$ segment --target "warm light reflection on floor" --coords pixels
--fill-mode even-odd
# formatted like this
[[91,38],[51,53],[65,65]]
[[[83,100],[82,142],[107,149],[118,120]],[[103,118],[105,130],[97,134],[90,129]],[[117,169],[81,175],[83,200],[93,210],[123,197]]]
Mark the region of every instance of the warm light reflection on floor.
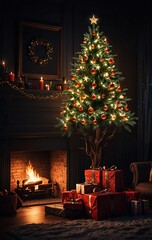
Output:
[[41,211],[43,210],[37,207],[29,207],[31,208],[27,208],[28,214],[27,216],[26,214],[26,221],[29,223],[43,222],[43,221],[45,214],[45,208],[43,213],[43,211]]

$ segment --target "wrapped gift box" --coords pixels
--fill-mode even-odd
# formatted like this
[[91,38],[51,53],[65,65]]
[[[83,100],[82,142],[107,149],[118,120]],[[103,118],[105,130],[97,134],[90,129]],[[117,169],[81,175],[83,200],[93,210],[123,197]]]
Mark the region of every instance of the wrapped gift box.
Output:
[[56,203],[56,204],[45,205],[45,212],[46,214],[50,214],[62,217],[69,218],[73,219],[82,217],[84,216],[84,211],[77,209],[78,210],[73,209],[75,210],[71,209],[66,209],[62,206],[64,205],[60,203]]
[[84,194],[95,192],[99,191],[99,185],[96,183],[77,183],[76,185],[76,189],[77,193]]
[[127,206],[127,210],[128,214],[131,214],[132,210],[131,209],[131,200],[139,200],[140,199],[140,195],[139,191],[135,191],[127,190],[129,191],[124,191],[124,192],[126,196]]
[[87,217],[92,218],[98,221],[99,220],[107,219],[110,215],[111,205],[110,194],[108,193],[93,193],[89,194],[84,194],[83,196],[84,206],[86,213]]
[[140,195],[139,191],[135,191],[127,190],[129,191],[124,191],[124,192],[126,196],[127,201],[135,200],[139,200],[140,196]]
[[108,189],[109,191],[113,191],[120,192],[124,190],[124,174],[123,170],[102,170],[102,186],[104,189]]
[[63,206],[64,209],[70,209],[75,210],[73,209],[78,210],[83,210],[84,207],[82,199],[76,199],[76,201],[64,201]]
[[0,215],[4,215],[15,214],[18,209],[22,206],[22,201],[19,196],[16,193],[12,192],[7,193],[9,194],[0,197]]
[[64,201],[70,201],[74,199],[78,198],[77,191],[76,190],[72,190],[70,191],[66,191],[62,192],[61,198],[62,196],[62,203],[64,203]]
[[131,200],[131,214],[134,215],[141,215],[142,213],[142,204],[141,200]]
[[143,215],[148,214],[149,214],[150,207],[149,200],[143,199],[141,200],[142,204],[142,214],[145,214]]
[[127,205],[126,196],[124,192],[108,192],[110,193],[111,207],[111,216],[114,217],[125,216],[127,213]]
[[91,183],[95,183],[99,184],[99,187],[102,188],[102,170],[98,169],[86,169],[84,172],[85,178],[85,182]]

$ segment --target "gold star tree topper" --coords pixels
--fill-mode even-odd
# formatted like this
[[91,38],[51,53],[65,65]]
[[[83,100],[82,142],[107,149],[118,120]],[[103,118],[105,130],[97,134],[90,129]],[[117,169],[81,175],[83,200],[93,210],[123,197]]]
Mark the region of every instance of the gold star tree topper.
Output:
[[94,14],[92,18],[90,18],[91,24],[94,24],[92,23],[97,24],[98,19],[96,18],[95,18]]

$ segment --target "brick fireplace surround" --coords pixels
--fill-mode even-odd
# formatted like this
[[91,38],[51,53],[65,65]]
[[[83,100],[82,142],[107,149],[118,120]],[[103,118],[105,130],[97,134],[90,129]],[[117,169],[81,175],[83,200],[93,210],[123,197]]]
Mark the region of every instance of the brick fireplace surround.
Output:
[[[56,118],[60,115],[59,114],[62,96],[56,97],[55,91],[52,99],[46,101],[34,100],[28,98],[17,92],[9,87],[0,87],[0,112],[2,113],[0,117],[0,189],[14,190],[17,185],[17,180],[22,181],[25,176],[25,170],[26,166],[30,160],[36,171],[38,171],[39,175],[46,178],[51,179],[51,181],[56,182],[59,187],[59,194],[64,190],[72,189],[75,188],[75,183],[82,181],[83,171],[83,161],[81,161],[81,151],[79,151],[79,138],[75,137],[69,140],[67,137],[61,137],[61,133],[54,126],[57,122]],[[40,94],[38,89],[34,94]],[[33,94],[33,90],[29,90]]]
[[55,194],[57,197],[61,195],[61,192],[67,189],[67,152],[64,150],[58,150],[54,151],[50,151],[30,152],[12,152],[11,156],[10,173],[10,190],[13,191],[16,189],[17,185],[17,179],[19,182],[19,187],[22,187],[22,182],[27,178],[25,169],[28,167],[29,160],[32,165],[33,170],[42,178],[42,184],[43,182],[43,177],[48,183],[47,179],[51,182],[55,184],[57,183]]

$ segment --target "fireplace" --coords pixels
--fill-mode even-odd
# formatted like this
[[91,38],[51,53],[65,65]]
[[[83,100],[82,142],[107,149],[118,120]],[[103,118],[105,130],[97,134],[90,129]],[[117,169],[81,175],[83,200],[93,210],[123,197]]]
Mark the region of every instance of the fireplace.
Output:
[[[15,191],[19,194],[22,199],[40,198],[47,197],[59,197],[62,191],[65,191],[67,188],[67,154],[66,150],[57,150],[55,151],[49,151],[19,152],[19,151],[11,153],[10,176],[10,187],[11,191]],[[27,179],[32,177],[28,175],[32,175],[35,179]]]
[[[61,104],[63,97],[61,93],[54,91],[48,93],[52,96],[46,101],[35,100],[24,96],[13,89],[6,86],[0,88],[0,110],[1,114],[0,119],[0,189],[6,189],[14,191],[17,186],[17,179],[20,183],[20,186],[25,177],[25,167],[29,160],[30,160],[39,174],[46,178],[50,179],[51,182],[57,183],[58,189],[58,194],[65,190],[75,189],[76,183],[84,181],[85,158],[80,150],[80,140],[79,136],[75,135],[69,138],[65,136],[61,136],[61,133],[58,128],[55,128],[59,115]],[[46,93],[32,90],[28,90],[30,94],[45,95]]]

